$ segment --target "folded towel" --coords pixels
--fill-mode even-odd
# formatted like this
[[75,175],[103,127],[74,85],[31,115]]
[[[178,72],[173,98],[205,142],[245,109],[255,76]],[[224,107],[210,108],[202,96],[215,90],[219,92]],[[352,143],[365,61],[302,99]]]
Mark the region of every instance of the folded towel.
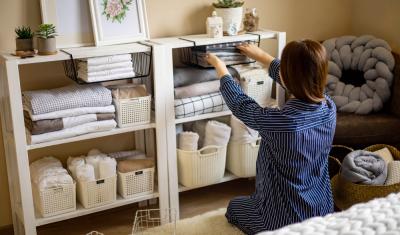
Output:
[[115,73],[102,76],[93,76],[81,74],[79,77],[81,79],[85,81],[90,83],[93,82],[102,82],[116,80],[121,79],[134,78],[136,75],[132,68],[132,71],[121,73]]
[[103,71],[90,72],[78,70],[78,77],[81,78],[91,78],[109,76],[119,74],[121,74],[133,72],[133,67],[129,66],[131,67],[115,68],[116,69],[101,70]]
[[386,185],[391,185],[400,183],[400,161],[393,161],[388,164],[388,173],[387,178],[385,184]]
[[108,156],[117,160],[118,161],[132,159],[145,159],[147,158],[145,153],[144,153],[140,151],[136,150],[134,151],[124,151],[112,153],[107,154]]
[[379,150],[374,152],[376,154],[383,158],[387,164],[388,164],[393,161],[394,161],[393,157],[389,149],[385,147],[385,148]]
[[37,178],[39,173],[46,169],[47,168],[58,167],[62,167],[62,164],[59,160],[55,158],[50,156],[51,157],[44,157],[31,163],[29,169],[30,167],[31,178],[32,180]]
[[38,184],[37,184],[40,190],[44,190],[56,187],[64,186],[65,185],[69,185],[73,184],[73,180],[71,176],[66,173],[62,174],[60,174],[49,176],[43,177]]
[[[182,87],[190,85],[197,83],[199,83],[211,81],[218,80],[218,76],[215,69],[204,69],[193,67],[176,67],[178,68],[174,68],[174,87]],[[230,73],[233,77],[238,78],[238,74],[234,68],[228,68],[228,69]]]
[[129,87],[125,86],[123,87],[112,89],[112,92],[113,98],[118,99],[129,99],[134,98],[147,96],[147,92],[146,87],[145,85],[132,85]]
[[88,114],[71,117],[60,118],[35,121],[31,120],[28,113],[24,111],[25,124],[27,129],[34,135],[57,131],[73,127],[87,123],[98,121],[109,120],[115,119],[115,113],[93,114]]
[[97,179],[101,178],[100,173],[100,169],[99,165],[100,161],[104,158],[107,158],[107,155],[102,153],[98,150],[96,149],[92,149],[94,150],[89,151],[88,155],[85,159],[86,163],[93,166],[95,175],[96,180]]
[[175,88],[174,91],[175,95],[175,99],[189,98],[189,97],[205,95],[206,94],[215,93],[219,91],[220,87],[220,81],[218,80],[214,80],[216,81],[213,81],[198,83],[182,87]]
[[139,160],[129,160],[119,161],[117,166],[118,172],[123,173],[125,173],[137,171],[145,169],[154,167],[155,163],[154,164],[154,159],[141,159]]
[[341,176],[351,182],[360,184],[373,185],[382,185],[385,183],[387,176],[387,165],[383,159],[378,155],[374,153],[362,150],[358,150],[350,153],[344,158],[341,169]]
[[254,142],[258,140],[259,136],[258,132],[248,127],[241,121],[239,119],[232,115],[231,118],[230,125],[232,129],[232,132],[230,141],[235,142],[242,144],[254,143]]
[[92,165],[88,164],[83,164],[85,165],[79,166],[76,169],[76,180],[80,182],[89,182],[94,181],[96,180],[94,167]]
[[37,144],[41,143],[46,142],[70,138],[86,134],[98,132],[107,131],[114,129],[117,125],[114,120],[108,120],[104,121],[100,121],[88,123],[70,128],[48,133],[37,135],[31,135],[28,131],[27,136],[28,140],[27,141],[31,144]]
[[69,174],[68,174],[67,170],[63,168],[61,162],[57,159],[53,157],[44,157],[30,164],[30,171],[31,175],[32,187],[38,187],[39,190],[45,190],[50,188],[55,187],[61,186],[69,184],[73,184],[73,180]]
[[104,107],[112,104],[112,98],[110,90],[100,85],[74,85],[48,90],[27,91],[23,93],[23,102],[25,107],[26,107],[35,115],[70,109],[86,107]]
[[67,161],[68,170],[71,172],[73,178],[76,179],[77,179],[77,176],[76,171],[77,167],[85,165],[85,161],[84,156],[80,156],[82,157],[69,157]]
[[197,151],[198,149],[199,134],[192,132],[183,132],[179,134],[179,142],[178,147],[180,150],[189,151]]
[[133,64],[132,61],[128,61],[115,63],[103,64],[95,66],[88,66],[86,62],[84,62],[80,61],[78,64],[78,73],[88,73],[101,72],[109,70],[127,68],[132,68]]
[[204,147],[204,143],[205,135],[206,126],[208,122],[207,120],[201,120],[194,122],[194,123],[192,127],[193,132],[197,133],[199,135],[198,148],[199,149]]
[[53,119],[63,118],[68,117],[72,117],[79,116],[87,114],[104,114],[115,113],[115,106],[113,105],[108,105],[110,106],[100,107],[87,107],[71,109],[62,110],[44,114],[34,115],[26,108],[28,107],[24,107],[24,112],[26,112],[31,120],[34,121]]
[[205,129],[204,146],[227,146],[230,138],[231,132],[231,128],[227,125],[223,123],[216,121],[213,120],[208,122]]
[[118,55],[106,56],[89,58],[85,59],[82,59],[80,60],[86,63],[88,67],[92,66],[96,66],[100,65],[116,63],[123,62],[131,61],[132,59],[132,58],[131,54],[121,54],[123,55]]
[[99,160],[98,164],[99,170],[99,178],[102,179],[108,178],[111,177],[116,176],[116,171],[117,163],[115,159],[113,158],[107,157],[103,157]]

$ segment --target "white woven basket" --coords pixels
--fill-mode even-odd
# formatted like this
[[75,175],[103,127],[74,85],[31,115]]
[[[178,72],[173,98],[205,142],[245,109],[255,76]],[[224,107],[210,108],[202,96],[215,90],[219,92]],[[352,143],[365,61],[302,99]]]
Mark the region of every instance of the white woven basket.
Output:
[[118,193],[124,198],[132,198],[150,194],[154,192],[154,174],[155,168],[149,168],[133,172],[123,173],[118,172]]
[[116,184],[117,186],[117,176],[107,178],[88,182],[79,182],[78,180],[77,187],[78,199],[84,208],[91,208],[100,206],[111,203],[116,200],[117,189]]
[[146,96],[142,97],[128,99],[119,99],[121,100],[114,99],[114,103],[116,108],[117,116],[117,122],[119,127],[126,127],[145,124],[150,123],[151,115],[151,96]]
[[33,191],[34,205],[37,210],[42,217],[48,217],[70,212],[76,210],[76,187],[75,183],[73,184],[60,186],[44,190],[39,190],[38,185],[33,185],[32,189]]
[[272,85],[272,79],[269,78],[267,72],[261,69],[257,69],[259,70],[253,70],[252,72],[241,75],[242,78],[240,82],[241,86],[246,94],[252,98],[259,104],[264,107],[269,103],[271,99]]
[[259,150],[260,144],[261,139],[259,139],[253,143],[243,144],[230,142],[228,146],[227,165],[227,169],[236,176],[245,178],[250,177],[254,177],[256,174],[256,163]]
[[208,185],[217,183],[223,178],[225,171],[226,155],[227,147],[225,146],[222,147],[218,146],[208,146],[196,151],[189,151],[177,150],[178,160],[178,173],[179,183],[187,187],[194,187]]

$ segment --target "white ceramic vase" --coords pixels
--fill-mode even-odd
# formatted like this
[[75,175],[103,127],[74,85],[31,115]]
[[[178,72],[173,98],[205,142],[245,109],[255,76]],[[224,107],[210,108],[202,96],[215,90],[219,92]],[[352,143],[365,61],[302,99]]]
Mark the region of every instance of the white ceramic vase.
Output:
[[[218,16],[222,17],[223,21],[223,28],[224,34],[231,35],[237,35],[238,32],[242,30],[243,12],[243,7],[238,7],[236,8],[215,8],[216,13],[217,12]],[[234,28],[236,29],[231,29]]]

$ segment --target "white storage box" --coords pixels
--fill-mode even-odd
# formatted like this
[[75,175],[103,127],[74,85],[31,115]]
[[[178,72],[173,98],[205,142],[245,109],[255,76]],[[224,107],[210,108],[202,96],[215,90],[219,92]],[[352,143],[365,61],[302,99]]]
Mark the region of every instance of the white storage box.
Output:
[[64,185],[44,190],[40,190],[36,185],[32,187],[33,193],[34,204],[36,209],[42,217],[48,217],[74,211],[76,210],[76,187],[75,182],[74,184]]
[[124,198],[132,198],[150,194],[154,193],[154,174],[155,168],[149,168],[133,172],[123,173],[118,172],[118,193]]
[[260,144],[261,139],[259,139],[253,143],[243,144],[232,142],[230,142],[228,146],[227,165],[227,169],[236,176],[241,177],[254,177],[256,174],[256,163],[259,150]]
[[226,155],[227,147],[225,146],[221,147],[217,146],[207,146],[200,150],[196,151],[189,151],[177,150],[178,160],[178,175],[179,183],[187,187],[192,187],[203,186],[217,183],[223,178],[225,171]]
[[240,83],[243,90],[246,94],[252,98],[259,104],[265,108],[271,99],[272,85],[273,81],[272,80],[264,69],[254,69],[239,74],[241,75]]
[[150,123],[151,119],[151,96],[143,96],[145,97],[140,97],[128,99],[114,99],[114,104],[116,108],[117,120],[118,126],[122,128],[122,127],[126,127],[138,125],[146,124]]
[[116,200],[117,189],[116,184],[117,186],[117,176],[107,178],[88,182],[78,182],[77,185],[78,198],[80,202],[84,208],[91,208],[100,206],[111,203]]

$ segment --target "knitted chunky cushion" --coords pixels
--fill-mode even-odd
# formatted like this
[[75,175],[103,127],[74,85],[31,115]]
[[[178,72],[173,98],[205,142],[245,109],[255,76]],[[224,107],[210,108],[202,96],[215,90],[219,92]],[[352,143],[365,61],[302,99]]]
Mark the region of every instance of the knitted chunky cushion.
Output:
[[391,48],[386,41],[373,37],[375,36],[365,35],[360,37],[350,36],[344,36],[327,40],[323,44],[327,51],[329,59],[328,72],[329,73],[326,86],[327,93],[332,97],[337,107],[339,112],[354,113],[363,115],[378,111],[382,109],[385,102],[390,99],[390,88],[393,82],[393,70],[395,66],[395,60],[391,52]]

